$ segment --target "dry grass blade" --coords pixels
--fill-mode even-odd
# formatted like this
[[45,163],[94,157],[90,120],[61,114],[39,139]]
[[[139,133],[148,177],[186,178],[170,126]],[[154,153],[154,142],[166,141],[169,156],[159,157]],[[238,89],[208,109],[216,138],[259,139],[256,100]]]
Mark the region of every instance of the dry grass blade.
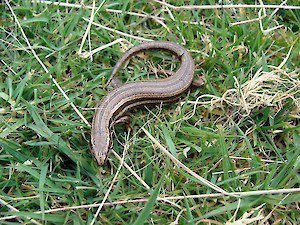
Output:
[[[4,206],[2,207],[7,207],[11,210],[17,212],[19,212],[19,210],[14,207],[10,205],[6,202],[0,198],[0,205]],[[8,216],[8,217],[0,219],[0,221],[3,220],[8,220],[16,218],[18,218],[18,216]],[[26,218],[29,219],[32,223],[37,225],[41,225],[42,224],[37,221],[28,217]],[[23,221],[19,220],[17,220],[21,223],[23,223]]]
[[142,128],[143,132],[148,136],[155,145],[157,145],[162,152],[164,154],[172,160],[174,164],[185,171],[191,175],[202,184],[207,186],[213,189],[214,190],[219,192],[225,195],[232,196],[236,196],[237,195],[229,193],[224,190],[220,188],[214,184],[205,179],[194,172],[187,167],[177,159],[166,149],[160,144],[158,140],[153,137],[143,126]]
[[160,4],[175,10],[186,10],[205,9],[223,9],[242,8],[265,8],[278,9],[276,8],[285,9],[300,9],[300,6],[296,6],[278,5],[262,5],[244,4],[240,4],[236,5],[232,4],[216,5],[191,5],[179,6],[175,6],[166,2],[164,2],[157,0],[153,0],[156,2]]

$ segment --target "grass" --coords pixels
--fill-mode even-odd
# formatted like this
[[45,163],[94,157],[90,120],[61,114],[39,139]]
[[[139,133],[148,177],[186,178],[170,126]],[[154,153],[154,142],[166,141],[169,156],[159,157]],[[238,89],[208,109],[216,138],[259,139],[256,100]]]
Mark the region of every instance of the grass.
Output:
[[[183,9],[164,5],[158,1],[120,1],[96,3],[93,10],[93,1],[84,1],[86,7],[71,4],[64,6],[19,0],[9,1],[0,4],[1,13],[0,22],[0,132],[0,223],[6,224],[222,224],[300,224],[299,202],[300,104],[299,79],[300,57],[299,29],[300,25],[300,9],[282,8],[277,0],[278,7],[270,9],[250,8],[203,9],[190,7]],[[131,128],[130,133],[121,125],[115,126],[113,134],[113,149],[105,166],[99,168],[90,152],[89,147],[90,127],[95,105],[109,90],[105,85],[112,68],[125,49],[146,40],[167,40],[181,44],[192,53],[196,66],[195,76],[206,81],[204,85],[192,88],[181,96],[180,101],[172,103],[130,110]],[[157,69],[174,69],[176,65],[170,55],[159,52],[150,52],[132,59],[118,76],[124,81],[153,78]],[[297,6],[297,0],[290,0],[288,6]],[[203,1],[203,5],[215,4],[211,1]],[[187,5],[182,1],[178,1],[177,6]]]

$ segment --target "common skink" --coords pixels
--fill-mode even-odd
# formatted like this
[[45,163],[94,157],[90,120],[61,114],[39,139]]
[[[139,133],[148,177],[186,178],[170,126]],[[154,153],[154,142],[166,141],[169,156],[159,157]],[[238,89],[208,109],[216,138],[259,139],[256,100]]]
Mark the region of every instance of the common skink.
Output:
[[135,106],[150,103],[156,103],[174,100],[191,85],[195,68],[194,62],[189,52],[179,45],[172,42],[160,41],[153,41],[151,42],[147,42],[134,46],[125,52],[114,67],[112,71],[111,78],[115,75],[126,60],[132,56],[140,52],[150,50],[165,50],[177,55],[181,62],[181,64],[177,71],[171,76],[163,79],[151,80],[145,80],[127,83],[113,90],[103,97],[103,99],[97,104],[92,124],[91,133],[91,149],[99,165],[105,164],[104,163],[111,147],[111,128],[115,121],[127,110]]

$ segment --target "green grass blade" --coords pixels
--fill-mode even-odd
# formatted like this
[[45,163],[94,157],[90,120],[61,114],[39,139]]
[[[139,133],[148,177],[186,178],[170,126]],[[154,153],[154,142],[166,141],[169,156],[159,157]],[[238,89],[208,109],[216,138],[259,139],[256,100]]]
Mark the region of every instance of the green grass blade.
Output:
[[48,18],[43,16],[38,16],[40,17],[35,17],[24,20],[21,22],[21,25],[28,25],[32,23],[49,23],[49,19]]
[[31,129],[37,133],[38,134],[47,139],[50,143],[50,144],[55,143],[56,147],[61,151],[67,156],[71,158],[74,162],[79,162],[82,167],[89,171],[93,171],[93,169],[90,164],[89,164],[78,154],[70,149],[65,141],[63,140],[56,134],[51,131],[42,120],[38,113],[37,112],[38,109],[33,106],[27,102],[26,101],[27,109],[28,111],[35,123],[36,124],[27,124],[27,127]]
[[184,200],[186,212],[187,218],[187,223],[185,224],[190,225],[196,224],[193,222],[193,216],[191,208],[190,208],[188,200],[185,198]]
[[163,134],[168,146],[171,153],[174,157],[178,157],[176,155],[176,149],[170,133],[166,126],[163,123],[161,126]]
[[39,193],[40,203],[40,207],[42,214],[42,218],[44,221],[45,217],[45,212],[44,214],[45,206],[45,198],[43,189],[45,184],[47,172],[48,170],[48,166],[47,164],[43,166],[42,166],[39,179]]
[[22,146],[18,144],[14,141],[8,139],[0,138],[0,145],[3,149],[5,151],[10,155],[13,156],[14,160],[15,160],[18,162],[25,162],[29,157],[30,159],[30,155],[23,154],[22,151],[23,150]]
[[164,178],[165,174],[162,174],[161,178],[155,189],[152,192],[150,197],[145,206],[141,212],[138,217],[133,224],[134,225],[140,225],[145,223],[152,210],[153,207],[156,202],[158,196],[160,191],[160,189],[164,180]]

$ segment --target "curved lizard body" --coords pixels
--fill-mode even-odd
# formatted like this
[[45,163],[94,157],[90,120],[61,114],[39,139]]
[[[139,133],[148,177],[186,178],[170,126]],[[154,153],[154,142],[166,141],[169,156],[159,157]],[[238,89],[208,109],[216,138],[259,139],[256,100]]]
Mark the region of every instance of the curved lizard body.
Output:
[[146,80],[127,83],[115,89],[107,94],[97,105],[92,124],[91,135],[91,148],[99,165],[105,164],[104,163],[111,147],[111,134],[110,129],[113,122],[123,113],[130,108],[139,105],[148,103],[168,101],[177,97],[191,85],[195,68],[193,60],[189,52],[179,45],[171,42],[157,41],[143,43],[135,46],[134,46],[124,53],[113,69],[111,76],[112,78],[128,58],[142,51],[151,50],[165,50],[177,55],[181,62],[179,69],[171,76],[167,78],[154,80]]

